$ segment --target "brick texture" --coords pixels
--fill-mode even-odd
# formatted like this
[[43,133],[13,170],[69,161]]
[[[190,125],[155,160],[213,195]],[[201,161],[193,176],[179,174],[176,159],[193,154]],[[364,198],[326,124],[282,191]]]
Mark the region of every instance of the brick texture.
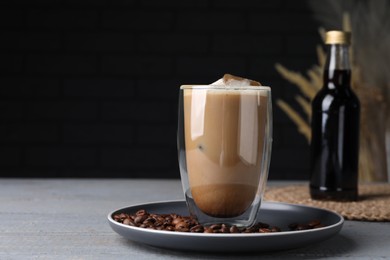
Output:
[[96,28],[98,24],[98,12],[94,10],[73,10],[58,8],[49,7],[44,9],[32,9],[27,11],[26,19],[27,21],[27,26],[31,28],[39,28],[58,29],[62,29],[69,30],[77,28]]
[[26,74],[35,75],[46,75],[50,74],[55,75],[90,75],[96,73],[97,69],[97,60],[96,56],[85,54],[77,55],[79,54],[31,54],[26,57]]
[[0,98],[3,98],[4,100],[8,100],[15,99],[13,100],[28,99],[52,98],[60,96],[60,88],[59,79],[50,77],[46,76],[47,77],[27,77],[23,76],[5,77],[0,77]]
[[65,167],[66,168],[92,166],[96,165],[97,152],[93,149],[88,148],[72,147],[32,147],[27,149],[26,150],[26,164],[29,166],[53,168]]
[[103,11],[102,16],[102,24],[103,28],[109,28],[114,30],[119,29],[133,30],[138,32],[149,31],[166,31],[172,28],[174,19],[172,12],[154,10],[156,11],[147,11],[147,8],[136,10],[138,11],[130,10],[115,10]]
[[123,52],[133,52],[135,49],[135,38],[133,34],[124,32],[116,33],[107,33],[103,32],[95,33],[90,33],[81,32],[77,33],[68,33],[65,38],[65,49],[71,51],[94,52],[114,51]]
[[106,125],[98,124],[74,124],[70,125],[65,125],[63,134],[64,136],[64,142],[68,143],[79,144],[121,144],[126,145],[134,143],[134,126],[124,125],[118,125],[110,124]]
[[[285,0],[244,1],[226,0],[141,0],[123,0],[113,1],[99,0],[35,1],[20,0],[0,2],[0,160],[0,177],[92,177],[179,178],[176,147],[176,135],[179,86],[185,84],[209,84],[226,72],[252,78],[272,87],[273,101],[282,98],[292,104],[298,91],[295,86],[281,78],[273,66],[278,62],[296,71],[305,71],[316,62],[315,46],[321,42],[308,3],[314,4],[314,0],[291,1]],[[308,179],[308,144],[287,116],[274,104],[274,142],[270,179]]]
[[77,98],[92,99],[96,100],[100,98],[125,98],[127,99],[135,96],[135,80],[129,79],[105,78],[99,77],[94,78],[69,78],[64,80],[64,96],[70,99]]

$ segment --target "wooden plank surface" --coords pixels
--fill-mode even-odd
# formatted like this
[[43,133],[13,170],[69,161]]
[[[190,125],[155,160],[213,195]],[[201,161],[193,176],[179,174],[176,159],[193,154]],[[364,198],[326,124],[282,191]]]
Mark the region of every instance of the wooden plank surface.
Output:
[[[324,242],[307,247],[283,252],[250,254],[245,256],[239,255],[207,254],[183,252],[154,248],[126,240],[111,230],[106,219],[109,212],[115,209],[134,204],[157,201],[183,199],[180,182],[176,180],[134,180],[112,179],[0,179],[0,259],[184,259],[258,259],[260,255],[264,258],[315,258],[328,257],[369,259],[376,258],[390,258],[390,223],[380,222],[381,223],[346,221],[340,234]],[[283,185],[289,183],[271,183],[271,185]]]

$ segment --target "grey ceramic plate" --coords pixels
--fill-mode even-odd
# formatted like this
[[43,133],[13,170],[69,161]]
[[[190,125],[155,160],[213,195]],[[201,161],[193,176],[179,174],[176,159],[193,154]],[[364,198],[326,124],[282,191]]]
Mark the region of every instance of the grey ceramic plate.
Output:
[[113,230],[122,236],[131,240],[152,246],[170,249],[210,252],[239,252],[262,251],[271,251],[291,249],[306,246],[329,238],[339,232],[343,224],[344,220],[342,216],[330,211],[317,208],[291,204],[266,202],[262,203],[258,221],[264,222],[274,226],[278,226],[284,230],[288,230],[287,225],[293,222],[302,223],[306,223],[314,219],[319,219],[326,227],[300,231],[289,231],[273,233],[231,234],[214,234],[161,231],[133,227],[119,223],[113,220],[112,215],[120,213],[127,213],[132,214],[140,209],[144,209],[149,212],[157,214],[170,213],[176,213],[182,215],[189,215],[185,201],[166,201],[164,202],[159,202],[136,205],[116,210],[108,214],[108,220],[110,225]]

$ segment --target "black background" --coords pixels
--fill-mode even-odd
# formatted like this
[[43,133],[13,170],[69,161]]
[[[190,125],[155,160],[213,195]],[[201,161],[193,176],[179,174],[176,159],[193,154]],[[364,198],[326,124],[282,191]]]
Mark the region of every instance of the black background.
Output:
[[[16,1],[0,2],[0,177],[92,177],[179,178],[176,147],[176,137],[178,90],[181,84],[206,84],[214,81],[226,73],[252,78],[272,87],[273,100],[282,99],[296,107],[294,97],[298,92],[296,87],[283,79],[273,67],[277,61],[291,69],[305,73],[316,61],[315,45],[321,42],[317,32],[318,26],[306,1],[270,0],[255,1],[211,0],[149,0],[105,1],[101,0],[81,1]],[[270,179],[308,179],[308,144],[274,102],[274,142],[270,175]]]

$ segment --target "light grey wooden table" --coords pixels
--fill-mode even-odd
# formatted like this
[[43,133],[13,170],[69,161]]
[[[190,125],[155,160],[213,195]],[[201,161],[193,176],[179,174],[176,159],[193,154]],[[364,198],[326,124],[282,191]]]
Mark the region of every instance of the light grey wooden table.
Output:
[[[390,223],[378,223],[346,221],[340,234],[326,241],[308,247],[287,251],[271,253],[257,253],[245,255],[229,255],[182,252],[155,248],[128,241],[112,231],[107,222],[106,215],[112,210],[133,204],[156,201],[184,199],[179,180],[134,180],[112,179],[0,179],[0,259],[233,259],[284,258],[288,259],[299,258],[319,258],[326,257],[358,259],[390,258]],[[289,183],[276,183],[270,185],[284,185]]]

